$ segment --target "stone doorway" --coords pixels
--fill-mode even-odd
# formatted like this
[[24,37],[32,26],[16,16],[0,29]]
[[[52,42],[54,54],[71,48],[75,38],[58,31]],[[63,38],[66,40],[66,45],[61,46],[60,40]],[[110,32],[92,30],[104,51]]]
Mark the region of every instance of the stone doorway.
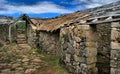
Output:
[[27,42],[27,29],[26,22],[24,21],[19,22],[16,26],[16,39],[18,44],[26,44]]
[[97,36],[96,34],[97,40],[97,64],[98,74],[110,74],[110,52],[111,48],[110,45],[111,37],[110,39],[111,35],[111,32],[110,27],[111,29],[110,23],[103,23],[105,24],[100,24],[96,25],[96,32]]

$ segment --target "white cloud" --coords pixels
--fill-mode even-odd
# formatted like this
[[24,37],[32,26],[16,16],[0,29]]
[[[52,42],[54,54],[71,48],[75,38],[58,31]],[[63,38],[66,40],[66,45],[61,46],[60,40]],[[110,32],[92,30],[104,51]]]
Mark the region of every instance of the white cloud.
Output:
[[29,14],[29,13],[33,14],[48,13],[70,13],[73,11],[68,10],[61,6],[55,4],[51,2],[41,2],[35,5],[19,5],[19,6],[15,4],[11,4],[5,1],[6,0],[1,0],[0,3],[2,3],[2,5],[0,5],[0,9],[3,9],[1,10],[0,10],[0,14],[6,14],[21,13],[25,13]]
[[[75,0],[70,3],[66,1],[67,2],[62,2],[60,3],[67,4],[71,4],[76,6],[75,8],[71,8],[67,9],[63,6],[58,5],[54,3],[45,1],[44,2],[40,2],[34,5],[19,5],[14,3],[10,3],[5,0],[0,0],[0,14],[9,14],[20,13],[33,14],[48,13],[63,13],[61,14],[65,13],[69,13],[79,10],[84,10],[86,8],[92,8],[103,5],[117,1],[120,1],[118,0]],[[81,4],[82,3],[84,4]]]

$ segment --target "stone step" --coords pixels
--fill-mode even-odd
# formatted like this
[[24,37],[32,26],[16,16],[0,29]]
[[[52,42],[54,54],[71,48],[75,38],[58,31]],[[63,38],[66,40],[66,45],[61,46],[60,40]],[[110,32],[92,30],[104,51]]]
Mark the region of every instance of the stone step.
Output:
[[18,46],[24,49],[31,49],[31,47],[27,44],[23,43],[25,44],[18,44]]
[[26,30],[24,29],[17,29],[17,33],[20,34],[25,33]]
[[17,38],[21,38],[22,39],[27,37],[23,34],[19,34],[18,36],[17,34]]
[[17,40],[26,41],[26,38],[17,38]]
[[17,41],[18,44],[23,44],[27,43],[27,41]]

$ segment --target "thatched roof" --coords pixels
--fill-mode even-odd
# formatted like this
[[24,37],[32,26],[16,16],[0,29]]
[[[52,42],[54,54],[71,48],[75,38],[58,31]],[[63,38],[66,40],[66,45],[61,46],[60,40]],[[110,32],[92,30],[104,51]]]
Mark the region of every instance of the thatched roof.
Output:
[[67,25],[67,24],[72,22],[79,17],[81,17],[85,15],[86,14],[88,14],[88,12],[84,11],[86,12],[76,12],[71,14],[63,15],[59,17],[50,19],[36,19],[38,18],[34,19],[32,17],[31,21],[36,24],[37,24],[37,30],[48,31],[52,32],[52,31],[56,30],[65,25]]

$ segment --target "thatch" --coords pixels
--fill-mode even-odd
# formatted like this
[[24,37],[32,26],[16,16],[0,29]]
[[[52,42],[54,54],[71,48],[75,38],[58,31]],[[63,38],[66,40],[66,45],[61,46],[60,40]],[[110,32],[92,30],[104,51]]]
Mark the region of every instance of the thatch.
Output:
[[84,16],[86,14],[88,14],[88,12],[78,12],[70,14],[60,16],[60,17],[49,19],[31,19],[32,22],[37,24],[37,30],[48,31],[52,32],[53,31],[54,31],[65,25],[67,25],[67,24],[72,22],[79,17]]

